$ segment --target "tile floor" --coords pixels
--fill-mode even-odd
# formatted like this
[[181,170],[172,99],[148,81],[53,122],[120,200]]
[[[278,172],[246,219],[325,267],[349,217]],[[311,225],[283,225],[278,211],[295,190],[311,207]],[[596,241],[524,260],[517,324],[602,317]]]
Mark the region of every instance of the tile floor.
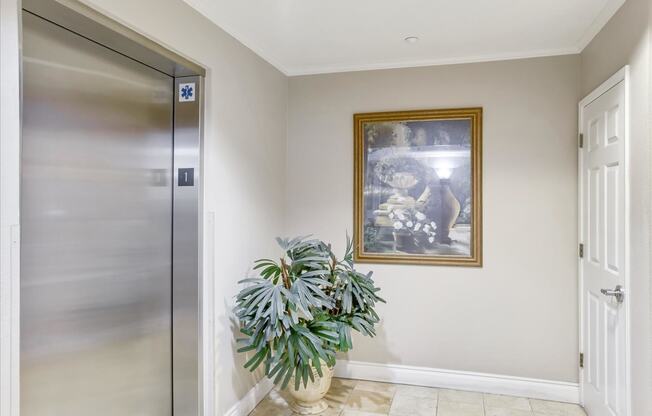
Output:
[[[334,378],[329,393],[326,398],[330,406],[321,416],[377,416],[381,415],[400,416],[587,416],[580,406],[571,404],[515,397],[451,390]],[[255,409],[249,416],[296,416],[289,408],[285,399],[287,392],[273,390]]]

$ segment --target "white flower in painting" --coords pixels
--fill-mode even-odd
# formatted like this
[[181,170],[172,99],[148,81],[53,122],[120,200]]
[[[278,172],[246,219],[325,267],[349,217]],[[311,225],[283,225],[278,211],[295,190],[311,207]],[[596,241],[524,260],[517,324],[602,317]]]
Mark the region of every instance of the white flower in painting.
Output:
[[407,227],[411,227],[413,226],[413,222],[411,221],[407,221],[406,225]]
[[390,219],[393,219],[395,216],[393,211],[389,213],[388,216]]
[[429,237],[428,240],[431,244],[432,243],[434,242],[434,237]]
[[435,223],[433,222],[430,223],[433,229],[433,230],[437,229],[437,227]]
[[423,228],[423,231],[427,233],[427,231],[428,233],[430,229],[430,225],[426,224]]
[[415,215],[416,219],[420,221],[422,221],[426,219],[426,217],[423,213],[419,212],[416,212]]
[[404,220],[406,219],[405,216],[402,211],[396,211],[396,214],[399,220]]
[[399,230],[403,228],[403,224],[399,221],[395,221],[393,225],[394,229]]
[[416,223],[414,227],[414,231],[419,231],[420,227],[421,229],[422,224],[420,223]]

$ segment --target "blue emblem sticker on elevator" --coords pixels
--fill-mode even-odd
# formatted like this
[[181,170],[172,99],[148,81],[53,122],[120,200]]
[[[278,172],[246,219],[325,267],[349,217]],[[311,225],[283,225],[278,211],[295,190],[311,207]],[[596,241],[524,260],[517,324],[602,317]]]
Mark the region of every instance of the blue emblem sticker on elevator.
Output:
[[195,101],[195,97],[196,93],[195,88],[195,82],[191,83],[180,83],[179,85],[178,98],[179,102],[190,102]]

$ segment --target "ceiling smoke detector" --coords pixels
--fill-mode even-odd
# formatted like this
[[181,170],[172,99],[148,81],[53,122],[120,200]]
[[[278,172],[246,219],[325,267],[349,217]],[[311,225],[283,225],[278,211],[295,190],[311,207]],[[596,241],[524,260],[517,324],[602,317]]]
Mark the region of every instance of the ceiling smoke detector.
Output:
[[404,41],[411,44],[417,43],[419,40],[419,38],[415,36],[411,36],[404,38]]

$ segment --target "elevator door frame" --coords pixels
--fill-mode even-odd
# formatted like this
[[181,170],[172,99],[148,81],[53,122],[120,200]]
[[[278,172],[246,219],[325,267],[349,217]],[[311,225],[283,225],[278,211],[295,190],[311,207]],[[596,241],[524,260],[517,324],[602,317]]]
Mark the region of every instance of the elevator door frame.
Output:
[[[203,188],[202,156],[203,152],[203,120],[204,68],[165,48],[146,37],[118,23],[76,0],[22,0],[22,9],[45,19],[68,30],[174,78],[173,167],[172,256],[172,396],[174,416],[197,416],[212,414],[213,372],[204,368],[204,361],[211,362],[213,353],[211,331],[206,323],[212,302],[210,290],[204,291],[202,268]],[[179,169],[192,169],[192,185],[180,183]],[[180,96],[180,89],[187,84],[193,86],[192,101]],[[11,355],[12,364],[20,361],[18,356]],[[12,385],[19,386],[19,382],[13,376]],[[17,404],[13,404],[12,411],[16,411]],[[184,179],[188,171],[184,171]]]

